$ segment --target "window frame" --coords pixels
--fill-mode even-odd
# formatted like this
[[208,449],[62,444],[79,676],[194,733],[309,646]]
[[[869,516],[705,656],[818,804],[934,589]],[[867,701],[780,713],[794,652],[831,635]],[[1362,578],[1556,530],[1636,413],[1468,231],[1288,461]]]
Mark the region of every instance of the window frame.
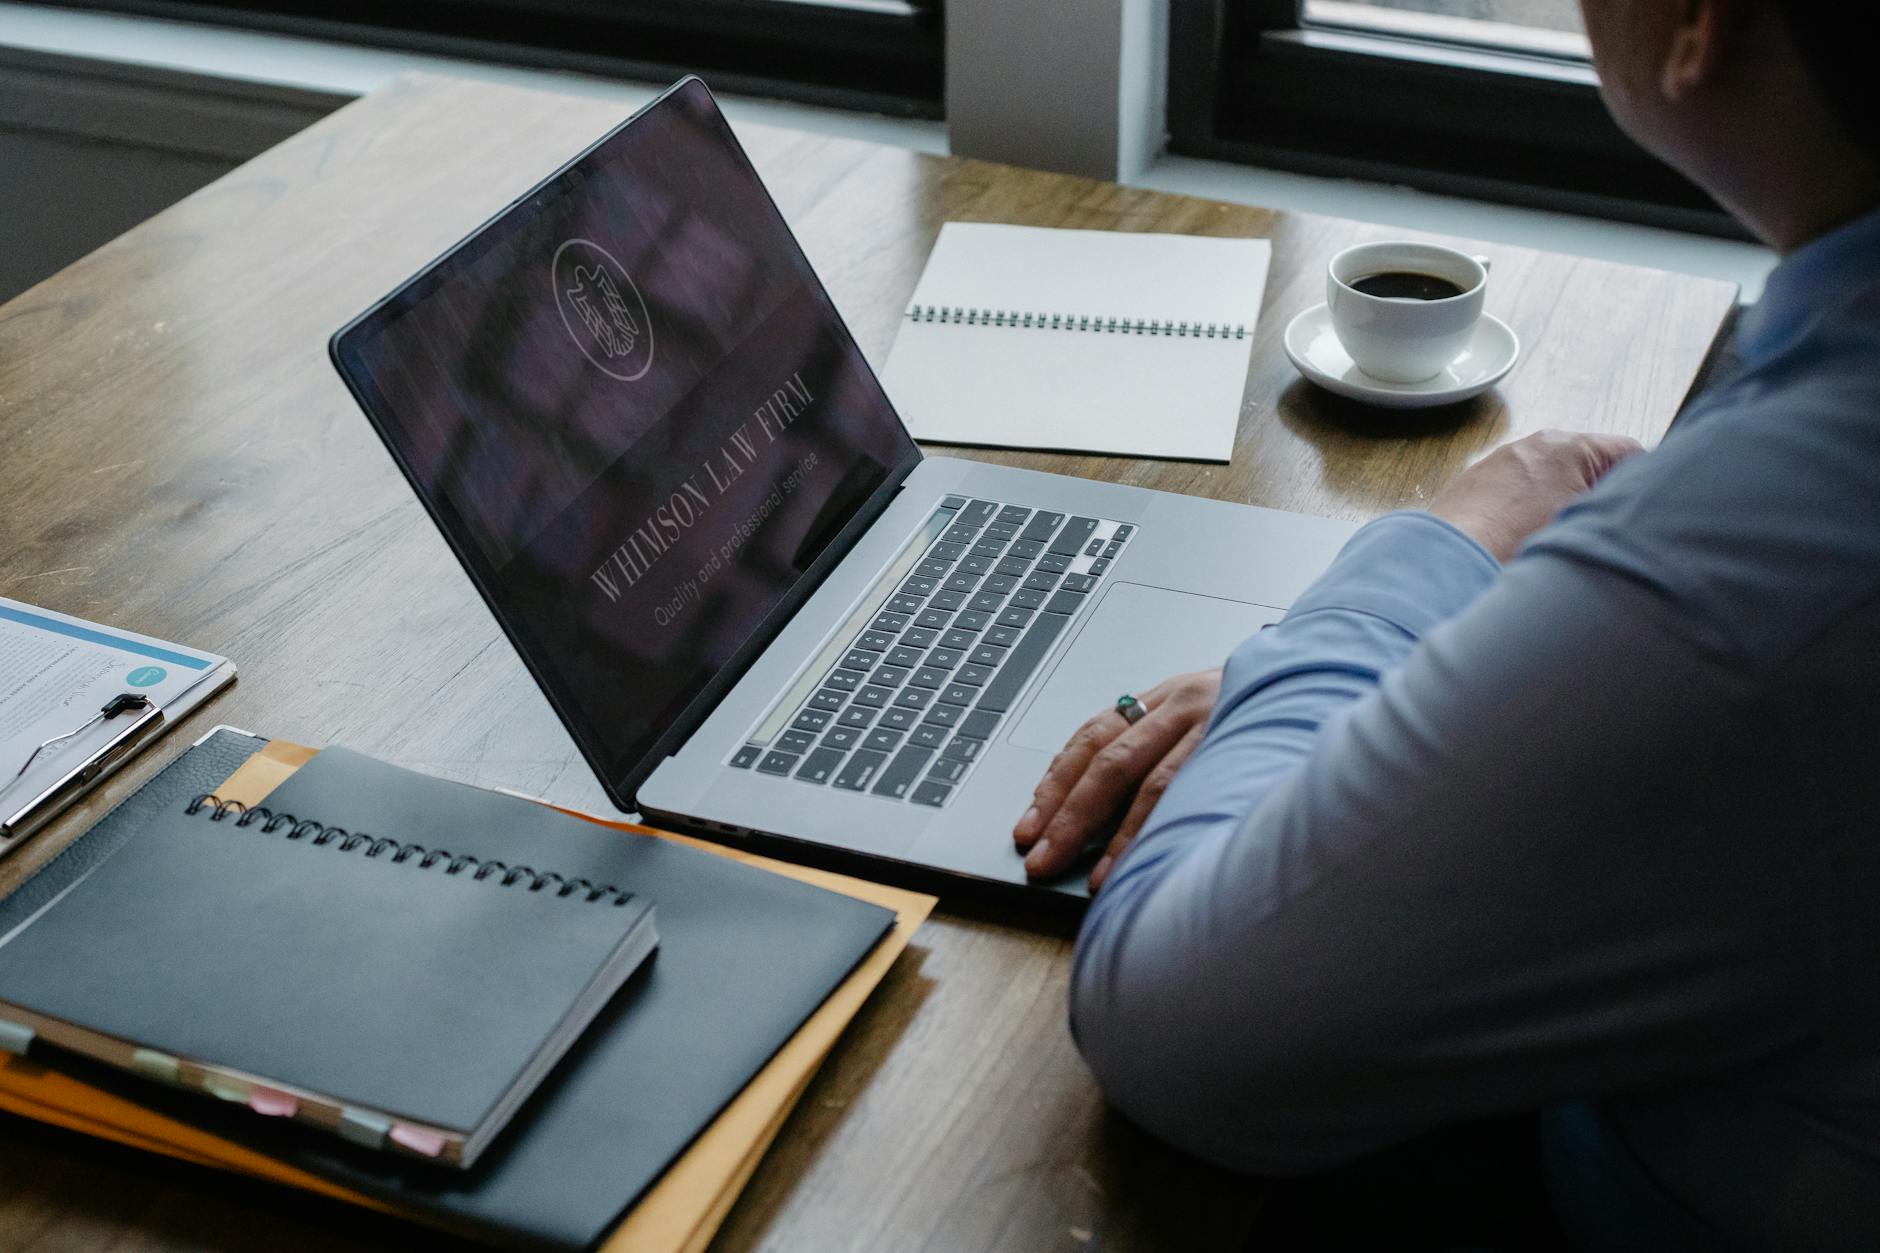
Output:
[[939,0],[409,0],[390,6],[363,0],[52,0],[63,6],[233,27],[467,59],[660,82],[697,72],[716,89],[915,118],[941,116],[943,36]]
[[1600,101],[1593,69],[1580,60],[1445,41],[1307,25],[1300,0],[1171,0],[1170,151],[1187,155],[1236,161],[1320,176],[1402,184],[1424,191],[1590,215],[1739,239],[1748,235],[1708,195],[1622,134]]

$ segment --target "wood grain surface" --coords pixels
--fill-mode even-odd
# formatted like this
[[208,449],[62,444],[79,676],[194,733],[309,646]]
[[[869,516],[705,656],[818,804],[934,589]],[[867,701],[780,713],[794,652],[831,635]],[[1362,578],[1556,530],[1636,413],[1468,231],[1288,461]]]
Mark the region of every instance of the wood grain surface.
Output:
[[[0,867],[4,893],[215,722],[311,744],[344,744],[409,767],[604,811],[604,795],[324,357],[329,334],[620,119],[612,104],[443,79],[409,78],[348,106],[0,308],[0,594],[224,653],[240,664],[240,683]],[[1346,244],[1400,233],[1353,222],[1223,204],[775,129],[738,130],[871,360],[881,363],[939,224],[949,219],[1271,238],[1275,252],[1232,464],[1210,465],[965,450],[962,455],[1324,515],[1359,518],[1426,499],[1457,468],[1501,442],[1549,425],[1659,436],[1677,410],[1735,297],[1726,284],[1510,247],[1470,246],[1495,262],[1488,307],[1520,333],[1525,357],[1496,393],[1415,419],[1372,412],[1309,388],[1286,363],[1279,340],[1288,318],[1321,299],[1325,259]],[[716,1249],[1107,1250],[1240,1247],[1256,1228],[1257,1188],[1164,1150],[1107,1113],[1063,1026],[1070,932],[948,902],[859,1018],[733,1211]],[[416,1228],[11,1120],[0,1121],[0,1249],[336,1249],[449,1247]]]

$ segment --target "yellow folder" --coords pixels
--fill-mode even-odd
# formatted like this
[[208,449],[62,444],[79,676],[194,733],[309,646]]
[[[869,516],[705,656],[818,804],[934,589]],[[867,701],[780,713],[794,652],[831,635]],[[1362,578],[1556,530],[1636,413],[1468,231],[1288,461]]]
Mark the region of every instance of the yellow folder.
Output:
[[[839,1035],[887,972],[936,903],[933,897],[770,859],[684,837],[574,811],[564,811],[622,832],[624,838],[669,839],[889,908],[897,914],[894,928],[649,1190],[600,1245],[604,1253],[694,1253],[707,1245]],[[204,1166],[235,1171],[389,1213],[399,1213],[397,1206],[371,1198],[20,1057],[0,1057],[0,1110]],[[222,798],[255,805],[318,751],[273,741],[231,776],[216,794]]]

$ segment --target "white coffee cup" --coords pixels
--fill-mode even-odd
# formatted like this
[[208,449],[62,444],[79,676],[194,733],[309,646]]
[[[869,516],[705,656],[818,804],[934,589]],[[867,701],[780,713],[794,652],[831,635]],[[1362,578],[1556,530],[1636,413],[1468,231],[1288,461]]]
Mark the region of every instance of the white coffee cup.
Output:
[[[1353,361],[1364,373],[1384,382],[1413,383],[1431,379],[1462,352],[1482,315],[1489,261],[1438,245],[1406,241],[1385,241],[1348,247],[1331,258],[1327,273],[1327,300],[1333,331]],[[1383,297],[1358,290],[1352,285],[1373,276],[1399,273],[1433,276],[1459,288],[1459,294],[1437,299]]]

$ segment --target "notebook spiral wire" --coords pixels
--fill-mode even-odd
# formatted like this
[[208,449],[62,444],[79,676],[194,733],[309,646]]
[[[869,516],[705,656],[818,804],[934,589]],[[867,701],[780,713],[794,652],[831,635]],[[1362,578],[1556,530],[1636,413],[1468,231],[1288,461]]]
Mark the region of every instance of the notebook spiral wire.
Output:
[[597,884],[585,878],[569,878],[551,871],[539,872],[530,867],[436,849],[336,827],[309,820],[205,793],[195,796],[184,809],[188,815],[205,814],[211,822],[221,822],[235,814],[234,827],[247,828],[260,821],[262,834],[274,834],[285,829],[284,839],[305,840],[318,847],[336,843],[341,853],[363,848],[366,858],[376,858],[390,851],[393,864],[400,864],[417,857],[420,870],[442,864],[446,874],[455,875],[471,869],[473,879],[481,881],[500,876],[500,885],[506,887],[525,882],[532,893],[553,887],[555,896],[565,898],[581,893],[590,904],[611,897],[610,905],[625,906],[632,898],[632,893],[610,884]]
[[909,306],[906,316],[912,322],[943,323],[1082,332],[1129,334],[1183,338],[1245,339],[1250,332],[1244,324],[1210,322],[1120,318],[1095,315],[1016,311],[959,306],[913,304]]

